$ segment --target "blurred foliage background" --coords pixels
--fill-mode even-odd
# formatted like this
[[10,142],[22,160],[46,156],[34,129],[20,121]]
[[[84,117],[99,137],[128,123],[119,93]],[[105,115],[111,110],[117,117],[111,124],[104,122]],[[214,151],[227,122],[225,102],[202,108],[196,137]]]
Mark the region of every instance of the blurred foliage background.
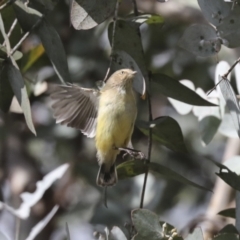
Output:
[[[36,137],[28,130],[23,115],[15,112],[20,111],[16,103],[12,105],[10,114],[0,113],[0,162],[1,200],[14,207],[18,207],[21,201],[19,195],[26,191],[33,192],[35,188],[35,183],[47,173],[64,163],[70,163],[69,171],[47,191],[42,199],[32,208],[31,217],[21,222],[19,239],[25,239],[32,227],[50,211],[55,204],[60,204],[60,209],[48,225],[44,228],[36,239],[46,239],[57,240],[66,239],[65,225],[67,221],[71,235],[71,240],[79,239],[94,240],[93,231],[103,231],[105,226],[111,227],[117,225],[128,235],[128,230],[124,226],[129,223],[131,210],[139,207],[141,191],[143,182],[143,175],[121,181],[115,186],[108,190],[108,209],[103,206],[103,190],[96,186],[95,180],[98,169],[94,140],[86,138],[80,131],[56,124],[52,115],[51,100],[46,89],[47,84],[60,82],[52,67],[51,63],[41,46],[41,42],[38,36],[34,34],[30,34],[23,43],[20,49],[25,56],[18,62],[22,69],[26,68],[23,74],[29,95],[34,125],[37,133]],[[166,74],[178,80],[187,79],[191,80],[196,88],[200,87],[206,91],[214,87],[214,76],[217,63],[221,60],[225,60],[232,64],[239,54],[239,48],[233,49],[223,47],[217,56],[206,58],[197,57],[178,47],[178,42],[187,27],[194,23],[206,23],[196,0],[176,0],[163,3],[153,0],[136,0],[139,12],[161,15],[164,19],[164,23],[151,25],[145,24],[141,25],[141,32],[146,64],[151,71]],[[186,146],[189,151],[189,155],[176,153],[154,142],[152,149],[152,162],[158,162],[169,167],[189,179],[210,189],[214,188],[216,178],[214,173],[215,167],[204,158],[206,157],[220,161],[226,156],[226,146],[231,146],[239,144],[238,139],[229,139],[217,132],[210,144],[206,146],[202,145],[198,119],[191,113],[182,116],[174,109],[166,97],[160,94],[157,87],[153,87],[151,94],[153,117],[166,116],[171,116],[178,122],[182,130]],[[196,225],[210,223],[211,232],[218,231],[222,226],[223,219],[218,217],[214,220],[208,215],[212,210],[214,214],[230,205],[233,198],[233,193],[222,190],[227,200],[223,201],[223,196],[217,196],[224,202],[212,204],[213,193],[200,190],[169,179],[163,179],[150,172],[148,179],[144,207],[153,211],[159,215],[161,221],[169,222],[185,234]],[[111,19],[90,30],[75,30],[70,23],[68,1],[59,1],[53,11],[45,14],[47,18],[57,31],[63,43],[65,49],[72,82],[85,87],[96,87],[96,82],[104,78],[109,65],[109,57],[111,50],[108,38],[108,26]],[[0,229],[5,230],[13,240],[16,227],[15,217],[4,209],[0,216]],[[132,140],[133,146],[146,154],[148,138],[135,126]],[[119,10],[119,16],[124,17],[133,11],[132,0],[122,0]],[[138,120],[148,120],[147,102],[139,98],[138,105]],[[34,49],[37,60],[28,69],[26,65],[27,59]],[[122,156],[118,156],[118,163],[123,162]],[[221,190],[213,192],[218,195]],[[218,206],[216,210],[214,204]]]

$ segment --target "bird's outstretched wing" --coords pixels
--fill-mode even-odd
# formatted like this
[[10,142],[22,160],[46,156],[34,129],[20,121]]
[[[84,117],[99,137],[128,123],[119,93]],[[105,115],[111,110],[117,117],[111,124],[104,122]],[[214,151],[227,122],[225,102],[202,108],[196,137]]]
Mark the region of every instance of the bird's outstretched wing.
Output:
[[82,133],[91,138],[95,136],[96,131],[97,117],[99,97],[99,91],[94,89],[82,88],[76,85],[69,84],[67,85],[57,85],[52,87],[50,96],[54,100],[54,104],[52,106],[54,113],[54,118],[56,118],[56,123],[58,123],[69,126],[75,128],[80,129]]

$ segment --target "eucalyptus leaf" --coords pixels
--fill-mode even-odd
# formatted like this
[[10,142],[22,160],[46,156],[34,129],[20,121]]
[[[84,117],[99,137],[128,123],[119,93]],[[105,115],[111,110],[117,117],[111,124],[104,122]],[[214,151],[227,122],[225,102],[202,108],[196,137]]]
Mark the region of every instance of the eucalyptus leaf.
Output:
[[94,0],[72,0],[70,7],[71,22],[74,28],[78,30],[85,29],[89,29],[94,27],[101,23],[111,16],[113,16],[117,0],[100,0],[102,1]]
[[218,213],[218,215],[224,216],[225,217],[236,218],[236,208],[230,208],[223,210]]
[[11,58],[12,62],[8,61],[4,66],[5,69],[2,71],[6,71],[7,78],[9,81],[13,91],[17,99],[19,104],[21,107],[23,111],[28,128],[36,135],[36,133],[32,120],[31,110],[27,92],[26,87],[24,84],[24,81],[20,72],[13,64],[14,60],[12,59]]
[[132,211],[131,216],[133,224],[137,232],[137,233],[133,238],[133,240],[146,240],[144,239],[159,240],[164,239],[163,231],[161,226],[159,222],[159,217],[154,213],[146,209],[138,209]]
[[63,45],[59,36],[55,29],[52,27],[42,15],[41,13],[33,9],[27,7],[22,3],[17,1],[14,5],[14,8],[19,22],[21,26],[24,31],[29,31],[35,26],[34,30],[39,36],[41,40],[47,55],[48,55],[59,78],[62,83],[67,82],[71,82],[65,51]]
[[220,233],[229,233],[238,234],[238,230],[236,228],[233,224],[228,224],[222,228],[219,232]]
[[230,81],[229,83],[228,79],[224,78],[221,76],[219,76],[219,81],[220,81],[219,85],[223,96],[226,102],[226,104],[229,110],[233,120],[233,122],[239,137],[240,137],[240,109],[239,104],[233,89],[231,86]]
[[206,146],[207,145],[211,142],[211,141],[216,133],[220,125],[221,121],[220,119],[214,116],[208,116],[204,118],[199,122],[199,126],[202,140]]
[[152,75],[153,87],[158,87],[158,92],[164,95],[189,104],[197,106],[216,106],[216,105],[212,103],[207,101],[200,96],[194,91],[185,86],[178,81],[164,74],[157,73]]
[[184,49],[198,56],[203,57],[207,57],[215,55],[220,51],[221,47],[221,41],[217,35],[216,31],[212,26],[208,25],[194,24],[186,29],[183,35],[179,41],[178,45]]
[[149,128],[152,128],[152,131],[153,139],[159,142],[163,145],[172,150],[178,152],[187,153],[187,150],[184,141],[182,132],[180,127],[177,122],[173,118],[166,116],[162,117],[159,117],[148,123],[146,122],[139,122],[137,125],[142,132],[146,135],[150,134],[149,133]]
[[[121,50],[125,52],[131,56],[135,61],[141,70],[142,73],[145,79],[147,88],[148,88],[148,73],[145,62],[145,58],[143,53],[143,49],[140,34],[139,25],[131,22],[122,20],[118,20],[116,26],[115,35],[114,40],[115,38],[114,47],[114,51],[119,50]],[[109,26],[108,31],[108,35],[110,43],[112,44],[112,38],[113,24],[112,22]]]
[[114,226],[110,232],[108,237],[110,237],[107,239],[112,240],[127,240],[126,236],[125,235],[121,229],[119,227],[115,226]]
[[220,25],[222,23],[223,19],[227,17],[231,12],[232,5],[231,3],[227,3],[221,0],[210,0],[212,1],[206,0],[198,0],[198,3],[200,7],[205,18],[211,23],[216,26]]
[[124,179],[136,176],[145,173],[148,168],[153,172],[159,175],[165,179],[169,179],[177,181],[187,185],[189,185],[205,191],[210,191],[210,190],[204,187],[189,180],[176,172],[165,166],[158,163],[151,162],[149,163],[145,163],[142,161],[130,160],[132,161],[127,161],[117,166],[118,178],[120,179]]
[[213,240],[239,240],[238,236],[237,234],[229,233],[224,233],[220,234],[214,237]]
[[[240,40],[239,42],[240,36],[240,17],[239,19],[240,13],[240,6],[236,4],[235,3],[235,7],[227,17],[223,19],[221,23],[217,28],[218,31],[220,36],[223,40],[222,39],[223,44],[230,48],[235,48],[240,46]],[[218,1],[221,2],[223,1]],[[216,1],[218,0],[214,0]]]

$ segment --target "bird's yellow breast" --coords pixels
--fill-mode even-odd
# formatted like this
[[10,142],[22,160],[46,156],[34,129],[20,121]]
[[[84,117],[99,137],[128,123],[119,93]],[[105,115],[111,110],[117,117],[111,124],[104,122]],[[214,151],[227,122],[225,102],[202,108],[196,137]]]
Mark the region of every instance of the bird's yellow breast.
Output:
[[98,151],[102,155],[106,155],[112,151],[114,147],[126,147],[131,137],[137,112],[135,97],[132,89],[125,90],[119,88],[116,92],[116,88],[106,90],[100,97],[99,109],[97,121],[96,140],[96,147]]

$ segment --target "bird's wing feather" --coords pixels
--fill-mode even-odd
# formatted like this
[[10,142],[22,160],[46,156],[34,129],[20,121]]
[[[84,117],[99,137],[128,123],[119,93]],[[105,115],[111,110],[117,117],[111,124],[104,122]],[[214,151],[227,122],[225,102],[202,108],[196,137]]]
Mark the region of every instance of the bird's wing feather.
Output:
[[82,88],[78,86],[71,84],[66,85],[58,85],[53,87],[51,91],[51,97],[54,101],[54,104],[52,106],[54,113],[54,118],[56,118],[56,122],[62,124],[75,128],[80,129],[82,133],[89,137],[95,137],[97,120],[98,105],[99,99],[99,91],[94,89]]

